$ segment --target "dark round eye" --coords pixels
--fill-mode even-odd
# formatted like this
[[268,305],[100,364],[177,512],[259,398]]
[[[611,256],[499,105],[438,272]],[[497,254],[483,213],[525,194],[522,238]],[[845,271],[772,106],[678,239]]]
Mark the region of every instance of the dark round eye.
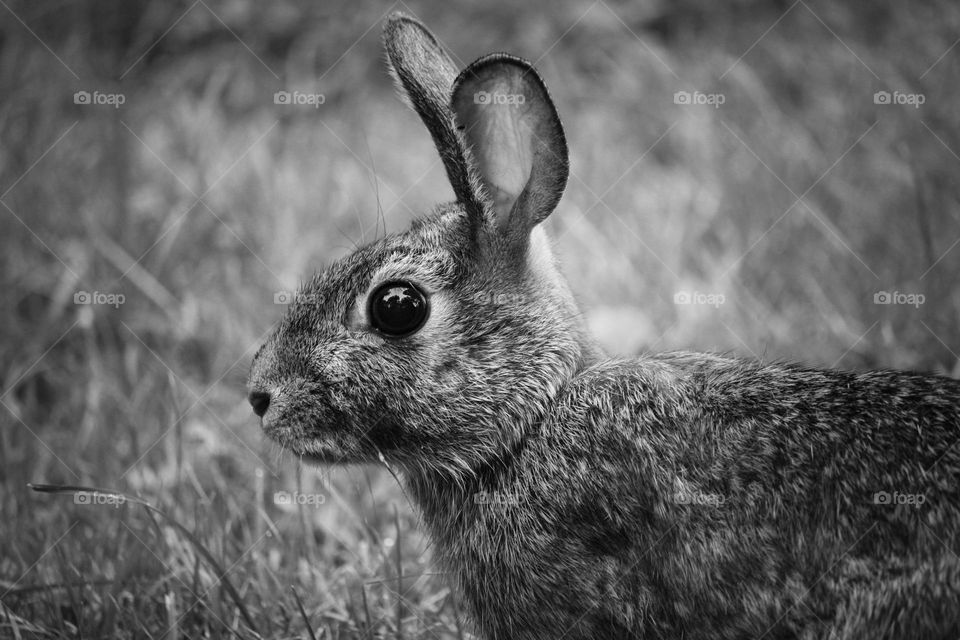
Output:
[[391,281],[380,286],[373,292],[369,300],[369,314],[373,328],[390,337],[402,337],[410,335],[420,329],[426,321],[429,314],[429,306],[426,296],[412,283],[401,281]]

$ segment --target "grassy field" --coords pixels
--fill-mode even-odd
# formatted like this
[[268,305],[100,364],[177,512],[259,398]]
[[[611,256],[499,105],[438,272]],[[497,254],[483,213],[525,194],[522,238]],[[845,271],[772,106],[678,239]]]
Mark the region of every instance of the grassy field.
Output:
[[[0,1],[0,382],[0,638],[80,637],[465,638],[471,635],[406,498],[385,468],[305,469],[264,441],[243,394],[246,371],[256,347],[284,311],[283,296],[327,262],[386,231],[398,230],[452,194],[425,129],[394,96],[379,41],[382,19],[400,8],[425,20],[461,63],[503,49],[535,61],[554,95],[571,147],[572,175],[567,193],[548,225],[560,259],[596,333],[611,353],[690,348],[856,369],[888,367],[960,373],[960,4],[946,0],[924,3],[735,0],[727,3],[576,1],[525,3],[192,0]],[[27,483],[93,486],[136,496],[162,512],[113,496],[37,494]],[[313,96],[304,104],[276,103],[276,92]]]

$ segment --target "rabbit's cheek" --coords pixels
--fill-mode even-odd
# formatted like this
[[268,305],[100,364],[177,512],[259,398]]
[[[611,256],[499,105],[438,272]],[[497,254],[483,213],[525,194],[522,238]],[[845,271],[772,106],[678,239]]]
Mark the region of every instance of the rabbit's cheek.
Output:
[[324,383],[334,385],[342,384],[350,379],[350,367],[347,359],[340,352],[318,348],[314,353],[312,359],[314,366],[318,372],[319,377]]
[[435,370],[435,378],[437,383],[441,388],[453,390],[455,393],[461,391],[463,387],[469,383],[467,373],[463,370],[460,358],[446,356]]

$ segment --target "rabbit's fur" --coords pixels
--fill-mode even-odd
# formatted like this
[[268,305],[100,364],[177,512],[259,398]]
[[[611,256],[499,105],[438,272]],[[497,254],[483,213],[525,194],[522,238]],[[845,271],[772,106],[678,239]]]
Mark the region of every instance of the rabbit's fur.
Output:
[[[386,462],[396,466],[478,630],[486,638],[957,638],[960,633],[960,472],[960,382],[942,377],[886,371],[853,374],[686,352],[610,360],[595,346],[538,224],[554,209],[565,184],[567,155],[562,129],[546,90],[530,64],[502,54],[483,58],[459,74],[435,39],[418,21],[396,14],[386,24],[385,43],[398,84],[431,131],[457,198],[408,230],[363,247],[309,282],[254,360],[249,387],[271,398],[262,422],[265,432],[295,453],[320,463]],[[405,339],[388,338],[371,328],[366,299],[377,284],[396,279],[417,283],[429,296],[431,315],[422,329]],[[521,109],[470,103],[472,93],[505,89],[526,97]]]

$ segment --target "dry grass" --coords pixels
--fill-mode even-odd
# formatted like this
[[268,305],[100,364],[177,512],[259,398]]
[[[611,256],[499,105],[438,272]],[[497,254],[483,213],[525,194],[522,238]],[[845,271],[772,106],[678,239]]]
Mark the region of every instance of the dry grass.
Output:
[[[195,4],[124,0],[73,2],[33,0],[0,6],[0,207],[1,237],[0,494],[0,635],[7,637],[303,637],[310,631],[327,638],[465,637],[455,602],[395,481],[381,469],[304,470],[263,442],[243,397],[244,374],[259,340],[284,311],[272,298],[378,232],[378,207],[389,231],[451,195],[425,130],[395,98],[383,67],[377,23],[392,6],[382,3],[209,1]],[[832,366],[917,368],[960,374],[960,247],[958,85],[960,8],[947,1],[920,6],[875,2],[867,11],[829,2],[769,3],[741,0],[720,8],[693,2],[494,4],[411,2],[404,7],[425,19],[463,62],[501,48],[538,61],[563,115],[573,156],[570,188],[549,225],[565,268],[595,327],[612,352],[692,347]],[[70,497],[31,493],[27,482],[99,486],[139,496],[165,513],[163,517],[131,502],[119,508],[74,504]],[[318,109],[273,104],[275,90],[321,92],[326,100]],[[124,94],[121,108],[73,104],[76,90]],[[274,504],[277,490],[324,496],[323,505],[298,508]],[[925,96],[922,107],[874,104],[877,90]],[[676,91],[724,95],[719,107],[674,104]],[[873,304],[879,291],[924,294],[921,306]],[[121,306],[73,304],[78,291],[124,295]],[[674,304],[680,291],[724,296],[720,306]]]

